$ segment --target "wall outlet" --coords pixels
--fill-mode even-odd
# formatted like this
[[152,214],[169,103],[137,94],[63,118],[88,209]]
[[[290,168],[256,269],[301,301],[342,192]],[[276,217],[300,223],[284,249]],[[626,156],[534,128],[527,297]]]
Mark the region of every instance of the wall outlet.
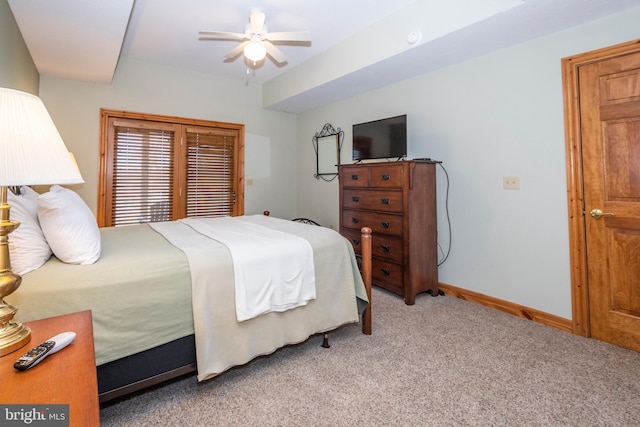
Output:
[[517,176],[504,176],[503,179],[503,188],[506,189],[513,189],[518,190],[520,187],[520,178]]

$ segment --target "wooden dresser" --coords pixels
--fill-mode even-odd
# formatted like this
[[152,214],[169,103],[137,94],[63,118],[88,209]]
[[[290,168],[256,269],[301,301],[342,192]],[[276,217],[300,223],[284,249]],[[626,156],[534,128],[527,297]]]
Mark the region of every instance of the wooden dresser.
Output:
[[346,165],[339,166],[340,194],[340,232],[352,242],[356,254],[360,255],[360,229],[365,226],[372,228],[372,283],[403,297],[406,304],[413,305],[418,293],[430,290],[433,296],[438,296],[437,257],[437,228],[435,162],[415,160]]

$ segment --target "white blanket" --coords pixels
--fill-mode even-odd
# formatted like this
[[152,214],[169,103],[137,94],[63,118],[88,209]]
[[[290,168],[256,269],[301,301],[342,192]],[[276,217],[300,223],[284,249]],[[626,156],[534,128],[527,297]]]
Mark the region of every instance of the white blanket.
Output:
[[279,312],[305,305],[316,297],[313,251],[308,241],[296,236],[249,222],[240,217],[223,217],[219,218],[188,218],[179,220],[199,233],[222,243],[229,249],[233,261],[235,284],[236,313],[238,321],[244,321],[269,312]]

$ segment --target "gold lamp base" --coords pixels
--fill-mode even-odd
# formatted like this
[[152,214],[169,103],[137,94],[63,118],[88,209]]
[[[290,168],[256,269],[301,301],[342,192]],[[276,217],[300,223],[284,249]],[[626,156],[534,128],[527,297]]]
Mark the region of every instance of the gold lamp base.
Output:
[[12,320],[18,309],[5,301],[4,298],[14,292],[20,286],[22,279],[19,275],[14,274],[11,269],[8,245],[8,236],[13,230],[19,226],[19,222],[9,221],[9,206],[6,202],[7,198],[7,187],[3,185],[0,189],[0,357],[10,353],[26,345],[30,340],[31,336],[31,332],[29,328]]
[[31,338],[31,330],[26,326],[12,320],[17,310],[15,307],[1,299],[0,310],[0,357],[15,351],[27,344]]
[[[4,356],[17,350],[26,345],[31,340],[31,330],[26,326],[11,320],[5,324],[0,330],[0,357]],[[17,310],[12,306],[4,302],[0,308],[0,312],[4,312],[6,307],[13,311],[11,318]]]

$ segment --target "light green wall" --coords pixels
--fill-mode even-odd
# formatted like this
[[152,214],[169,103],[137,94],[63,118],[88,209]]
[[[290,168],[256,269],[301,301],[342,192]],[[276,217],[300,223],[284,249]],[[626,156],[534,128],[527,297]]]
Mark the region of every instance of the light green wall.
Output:
[[[451,256],[439,269],[439,281],[571,319],[571,311],[564,131],[561,68],[561,58],[634,39],[640,38],[640,7],[616,16],[489,54],[325,107],[300,114],[298,120],[298,214],[337,228],[339,219],[338,183],[318,181],[313,178],[315,159],[310,138],[327,122],[346,131],[341,162],[351,162],[351,126],[355,123],[406,113],[408,117],[409,158],[428,157],[441,160],[450,177],[449,204],[452,232]],[[450,246],[445,205],[446,193],[445,174],[438,169],[438,239],[444,251]],[[520,176],[521,190],[503,190],[502,176]]]
[[86,184],[74,188],[95,212],[97,204],[97,196],[99,161],[99,126],[100,108],[104,108],[245,124],[246,141],[245,158],[246,166],[245,175],[253,184],[245,186],[245,213],[250,214],[270,210],[275,217],[294,218],[296,206],[296,169],[297,131],[295,114],[262,110],[260,87],[240,81],[224,79],[180,69],[131,60],[121,60],[111,85],[98,84],[69,80],[48,76],[41,76],[40,96],[47,107],[67,146],[74,153]]
[[9,6],[6,0],[0,0],[0,87],[4,87],[19,90],[38,95],[39,79],[39,75],[25,44]]

